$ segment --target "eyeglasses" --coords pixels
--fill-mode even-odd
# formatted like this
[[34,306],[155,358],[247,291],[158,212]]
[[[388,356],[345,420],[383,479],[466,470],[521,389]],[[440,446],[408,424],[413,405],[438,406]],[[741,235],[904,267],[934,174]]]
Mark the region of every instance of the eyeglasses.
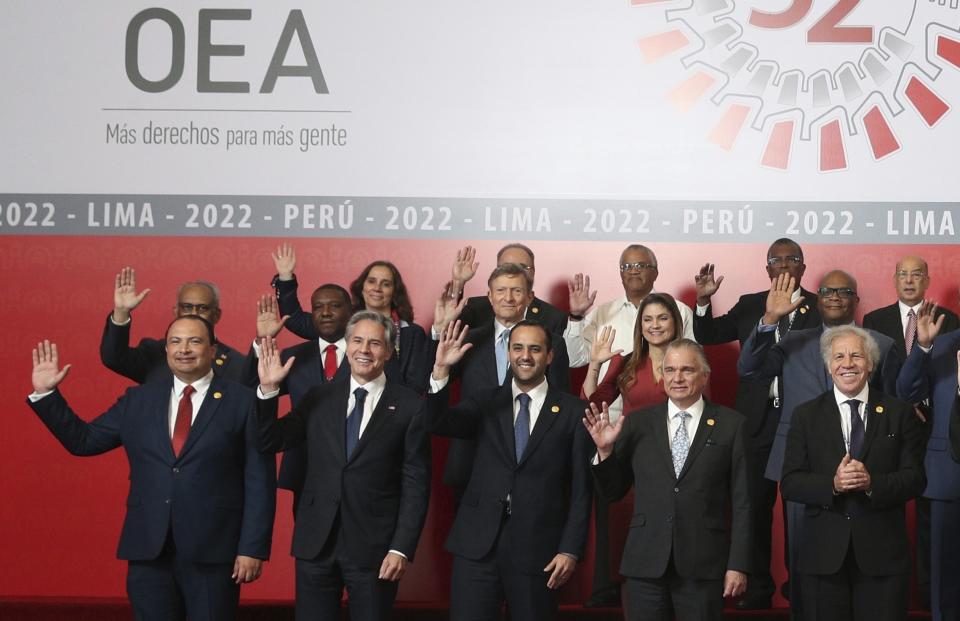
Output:
[[182,314],[203,314],[211,311],[214,307],[207,304],[202,304],[182,303],[178,303],[178,308]]
[[900,280],[906,280],[909,278],[907,277],[917,280],[921,279],[927,276],[924,271],[918,270],[910,271],[910,272],[903,270],[899,270],[895,272],[896,279],[897,278]]
[[624,263],[619,266],[621,272],[637,271],[650,270],[656,270],[657,266],[656,264],[641,262],[636,262],[632,263]]
[[769,257],[767,260],[767,265],[771,267],[780,267],[788,264],[793,265],[800,265],[803,261],[802,257],[794,255],[790,255],[788,256],[779,256]]
[[856,297],[857,293],[854,289],[847,287],[838,288],[830,287],[819,287],[818,292],[819,296],[823,298],[834,297],[845,299]]

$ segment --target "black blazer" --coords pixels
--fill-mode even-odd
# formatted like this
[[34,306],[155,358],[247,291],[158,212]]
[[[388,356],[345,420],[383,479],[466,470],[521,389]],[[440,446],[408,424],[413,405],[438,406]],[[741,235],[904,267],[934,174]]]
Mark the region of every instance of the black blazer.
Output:
[[[904,337],[905,327],[902,322],[900,314],[899,304],[895,302],[891,305],[877,309],[866,314],[863,319],[863,327],[884,334],[893,340],[902,359],[906,360],[906,349]],[[938,307],[935,318],[945,315],[944,322],[939,334],[945,334],[957,330],[960,324],[957,314],[948,309]]]
[[[612,455],[592,468],[599,494],[612,501],[620,499],[634,486],[634,506],[620,571],[625,576],[636,578],[659,578],[663,576],[672,557],[677,574],[684,579],[722,580],[727,569],[750,573],[751,543],[750,507],[744,444],[744,417],[735,411],[707,401],[680,477],[675,476],[667,429],[667,401],[627,415]],[[732,514],[729,528],[724,514],[728,505]]]
[[[562,335],[567,326],[568,318],[567,313],[535,296],[526,313],[526,319],[539,322],[546,327],[550,332]],[[487,296],[475,296],[469,298],[459,318],[464,323],[472,327],[485,325],[493,322],[495,317],[493,309]]]
[[430,448],[421,413],[422,399],[411,390],[395,382],[388,382],[351,458],[347,461],[345,446],[346,420],[350,381],[333,381],[314,387],[289,414],[277,421],[277,399],[258,399],[260,449],[266,452],[277,452],[306,443],[307,471],[295,521],[292,554],[300,559],[315,559],[339,522],[340,542],[350,559],[365,569],[378,569],[389,550],[398,550],[412,562],[427,512],[430,487]]
[[[766,309],[766,302],[769,291],[762,291],[741,296],[736,304],[723,316],[713,317],[711,304],[703,317],[694,313],[693,326],[696,340],[703,345],[717,345],[737,340],[742,347],[760,321]],[[767,428],[766,421],[767,405],[772,378],[756,379],[741,378],[738,384],[735,400],[734,409],[747,417],[747,432],[750,437],[754,437]],[[815,327],[821,324],[817,303],[817,294],[801,288],[803,300],[790,327],[791,331]],[[772,436],[763,440],[772,441]]]
[[854,550],[858,567],[868,576],[907,574],[912,564],[904,514],[904,503],[921,494],[926,483],[923,464],[924,434],[912,406],[871,388],[866,408],[867,422],[861,459],[871,476],[872,491],[869,497],[863,492],[833,494],[833,476],[846,451],[840,423],[840,414],[833,389],[796,408],[788,437],[781,488],[784,499],[804,504],[804,525],[801,533],[799,567],[804,573],[826,575],[840,571],[850,545]]
[[[412,389],[419,394],[424,394],[429,384],[429,378],[436,349],[432,349],[430,340],[423,329],[419,325],[411,323],[400,328],[398,336],[399,354],[395,353],[385,364],[384,371],[389,380],[398,382]],[[294,334],[309,341],[315,341],[320,337],[314,325],[311,314],[303,309],[297,296],[298,288],[297,280],[282,281],[275,277],[274,282],[281,316],[290,315],[285,327]]]
[[[463,360],[451,370],[451,379],[460,378],[460,400],[488,394],[499,387],[496,359],[496,349],[494,340],[495,328],[493,318],[488,323],[479,328],[468,330],[466,342],[473,344],[473,348],[467,352]],[[464,489],[469,481],[474,462],[476,446],[472,439],[458,438],[451,441],[451,446],[448,452],[443,475],[444,484],[458,490]],[[567,356],[565,341],[559,334],[551,333],[551,339],[554,357],[547,370],[547,379],[551,387],[566,392],[570,392],[569,360]],[[509,384],[513,374],[508,368],[503,384]]]
[[474,560],[484,558],[493,550],[504,519],[506,500],[510,495],[511,549],[522,571],[539,575],[557,553],[568,553],[582,559],[589,524],[592,490],[588,464],[592,443],[581,421],[586,403],[550,386],[522,459],[517,463],[514,435],[512,391],[509,385],[466,399],[453,408],[448,407],[448,388],[427,396],[426,425],[430,432],[451,437],[475,439],[476,445],[476,462],[446,542],[446,549],[455,555]]
[[[135,348],[129,346],[131,321],[121,326],[115,325],[108,314],[100,345],[100,355],[102,363],[109,369],[139,384],[156,381],[172,381],[172,374],[166,362],[165,344],[163,340],[148,338],[143,338]],[[216,344],[216,357],[214,361],[213,370],[216,376],[229,380],[244,383],[248,361],[239,352],[219,340]]]
[[232,563],[238,554],[267,560],[270,553],[276,494],[274,460],[258,451],[253,391],[242,385],[214,377],[179,456],[174,456],[169,431],[169,409],[173,379],[130,388],[110,409],[88,423],[75,414],[58,391],[29,405],[69,453],[80,456],[98,455],[123,445],[129,464],[130,491],[117,554],[119,559],[143,561],[158,558],[170,532],[180,558],[199,563]]

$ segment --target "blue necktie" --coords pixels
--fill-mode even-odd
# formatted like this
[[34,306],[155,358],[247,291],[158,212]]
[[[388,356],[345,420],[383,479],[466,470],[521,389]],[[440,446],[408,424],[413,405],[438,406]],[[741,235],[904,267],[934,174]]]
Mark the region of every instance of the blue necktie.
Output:
[[510,330],[506,328],[501,334],[496,343],[496,349],[495,347],[498,380],[498,384],[503,385],[506,375],[508,364],[508,355],[507,353]]
[[525,393],[521,393],[516,397],[520,405],[515,424],[515,439],[516,459],[518,463],[521,459],[528,442],[530,434],[530,412],[529,407],[531,400],[530,396]]
[[679,418],[679,424],[674,435],[672,449],[673,464],[675,472],[675,476],[679,477],[689,452],[690,445],[688,432],[686,426],[686,420],[693,417],[689,413],[682,411],[675,413],[674,418]]
[[862,451],[864,439],[864,424],[859,412],[860,400],[852,399],[845,402],[850,407],[850,417],[851,421],[850,436],[849,452],[852,458],[859,459]]
[[348,460],[350,458],[359,441],[360,431],[364,408],[364,402],[367,395],[367,390],[359,386],[354,392],[355,398],[355,404],[346,421],[346,430],[345,434],[346,454]]

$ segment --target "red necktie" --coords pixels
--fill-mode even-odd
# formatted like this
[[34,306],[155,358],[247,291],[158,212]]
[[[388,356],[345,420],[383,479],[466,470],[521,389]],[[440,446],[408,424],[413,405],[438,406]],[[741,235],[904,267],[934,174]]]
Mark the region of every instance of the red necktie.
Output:
[[326,380],[329,381],[333,379],[336,374],[338,367],[336,353],[336,346],[333,344],[329,344],[325,349],[324,372]]
[[191,385],[187,385],[184,389],[179,403],[174,428],[172,439],[172,445],[175,456],[179,455],[188,437],[192,421],[193,410],[191,396],[196,391]]

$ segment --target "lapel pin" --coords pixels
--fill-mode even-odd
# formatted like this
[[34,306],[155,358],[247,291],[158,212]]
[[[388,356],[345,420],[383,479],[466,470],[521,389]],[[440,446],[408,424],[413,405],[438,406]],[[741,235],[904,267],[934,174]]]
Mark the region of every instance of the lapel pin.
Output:
[[224,360],[222,359],[218,359],[217,358],[216,363],[218,366],[222,366],[224,364]]
[[878,414],[882,414],[884,410],[883,406],[877,405],[875,409],[875,412]]
[[222,393],[218,391],[216,392],[214,392],[213,395],[214,399],[218,399],[222,398]]
[[388,411],[396,411],[396,406],[394,405],[388,405],[387,408]]
[[555,405],[551,407],[551,412],[555,414],[559,412],[560,411],[560,407],[556,405]]
[[715,424],[715,420],[712,418],[710,418],[706,420],[708,426],[714,426]]
[[532,309],[531,307],[531,313],[532,311],[535,315],[536,314],[540,312],[540,309],[537,307],[533,307]]
[[807,311],[808,306],[801,306],[799,310],[801,314],[805,314]]

